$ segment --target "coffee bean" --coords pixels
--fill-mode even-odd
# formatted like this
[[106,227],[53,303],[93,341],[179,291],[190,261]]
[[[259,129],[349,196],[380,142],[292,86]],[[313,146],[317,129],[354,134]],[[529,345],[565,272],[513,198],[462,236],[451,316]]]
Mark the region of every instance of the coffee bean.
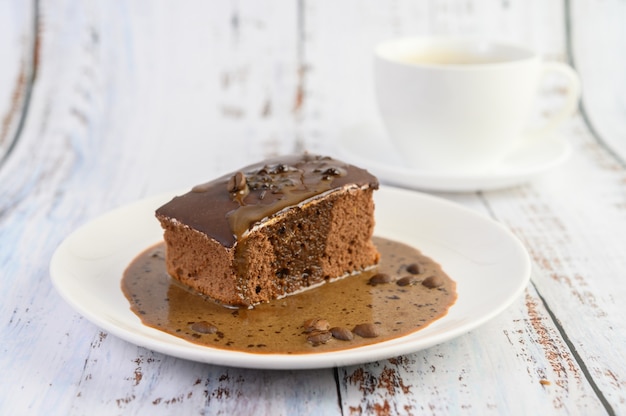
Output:
[[316,331],[328,331],[330,327],[329,321],[319,318],[312,318],[314,319],[309,319],[305,321],[303,325],[305,333],[310,333]]
[[379,336],[379,332],[377,327],[373,324],[369,323],[357,324],[353,329],[352,332],[357,335],[364,338],[374,338]]
[[410,286],[418,282],[418,279],[414,276],[409,275],[404,277],[397,280],[396,283],[399,286]]
[[331,332],[327,331],[317,331],[312,333],[307,336],[307,342],[309,342],[314,346],[316,346],[327,343],[332,337],[332,336]]
[[415,275],[416,274],[420,274],[424,272],[424,266],[420,263],[413,263],[409,265],[406,267],[407,271],[408,272]]
[[439,276],[435,275],[427,277],[423,282],[422,280],[422,285],[430,289],[439,287],[443,285],[443,279]]
[[245,176],[242,172],[238,172],[230,178],[227,185],[228,191],[232,193],[241,191],[245,189],[246,185],[246,180]]
[[196,322],[191,325],[191,329],[196,332],[203,334],[213,334],[217,332],[217,327],[205,321],[200,321],[202,322]]
[[391,277],[387,274],[383,273],[377,273],[369,279],[368,284],[374,286],[378,284],[388,283],[392,281]]
[[334,327],[330,329],[330,331],[333,337],[339,340],[348,341],[353,340],[354,336],[352,332],[348,329],[343,327]]

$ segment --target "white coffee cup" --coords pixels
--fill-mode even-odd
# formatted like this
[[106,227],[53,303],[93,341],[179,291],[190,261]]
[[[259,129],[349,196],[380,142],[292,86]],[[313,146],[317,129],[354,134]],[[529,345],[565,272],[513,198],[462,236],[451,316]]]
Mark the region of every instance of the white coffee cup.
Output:
[[[443,38],[403,38],[380,43],[375,49],[374,70],[376,94],[380,112],[390,138],[410,168],[430,172],[459,174],[487,172],[500,162],[523,140],[539,139],[551,131],[575,112],[580,94],[580,81],[574,70],[565,64],[543,62],[537,54],[523,47],[483,41]],[[549,117],[541,128],[532,132],[528,131],[529,120],[542,76],[548,72],[556,72],[568,80],[567,95],[561,109]]]

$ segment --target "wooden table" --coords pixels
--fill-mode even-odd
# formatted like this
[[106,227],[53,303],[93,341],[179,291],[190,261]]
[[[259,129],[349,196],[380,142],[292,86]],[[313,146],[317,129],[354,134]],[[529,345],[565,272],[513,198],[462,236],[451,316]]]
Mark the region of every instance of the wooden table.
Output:
[[[480,414],[626,414],[626,278],[626,68],[625,3],[620,0],[595,1],[517,0],[493,2],[439,0],[427,2],[285,1],[192,2],[140,1],[7,0],[0,3],[0,414]],[[529,44],[548,59],[573,62],[583,81],[582,110],[558,131],[574,148],[568,162],[527,184],[496,191],[435,194],[493,218],[511,230],[524,244],[532,257],[532,281],[522,296],[497,318],[454,340],[409,355],[357,366],[300,371],[260,371],[194,363],[143,349],[102,331],[72,310],[53,289],[48,268],[51,255],[60,242],[77,227],[114,208],[163,191],[185,188],[267,156],[305,150],[333,154],[338,132],[347,125],[376,117],[371,81],[371,47],[377,40],[408,34],[478,35]],[[542,88],[538,118],[557,109],[563,88],[555,81]]]

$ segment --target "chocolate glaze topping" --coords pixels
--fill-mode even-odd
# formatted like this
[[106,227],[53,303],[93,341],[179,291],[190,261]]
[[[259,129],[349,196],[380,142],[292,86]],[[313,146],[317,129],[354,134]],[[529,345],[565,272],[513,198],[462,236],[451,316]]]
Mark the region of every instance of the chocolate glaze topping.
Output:
[[349,186],[378,188],[378,180],[365,170],[328,157],[305,154],[294,156],[285,156],[267,160],[245,167],[241,171],[226,175],[207,183],[196,186],[188,193],[177,197],[157,210],[156,215],[173,218],[205,234],[227,247],[232,247],[239,238],[256,223],[286,208],[300,204],[325,192]]

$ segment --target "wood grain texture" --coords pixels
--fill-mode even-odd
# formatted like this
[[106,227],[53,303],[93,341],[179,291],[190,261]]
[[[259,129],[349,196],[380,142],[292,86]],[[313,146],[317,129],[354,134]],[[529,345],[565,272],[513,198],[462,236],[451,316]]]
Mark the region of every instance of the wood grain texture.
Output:
[[[624,161],[617,160],[588,134],[580,135],[581,124],[571,124],[568,134],[577,150],[567,165],[550,181],[542,182],[544,189],[539,187],[528,189],[506,202],[503,194],[489,200],[489,205],[499,219],[514,231],[525,244],[534,260],[537,272],[532,281],[555,317],[571,349],[585,365],[587,374],[604,394],[606,401],[616,408],[622,408],[626,402],[626,375],[624,366],[614,364],[625,361],[626,355],[624,349],[616,346],[626,345],[626,328],[621,317],[625,309],[620,299],[626,289],[619,278],[626,264],[624,249],[626,245],[623,229],[626,225],[626,212],[623,205],[626,200],[626,173],[619,167]],[[593,215],[599,207],[604,207],[601,215]],[[527,224],[528,220],[533,222],[532,233]],[[563,181],[571,182],[573,186],[563,186]],[[584,198],[579,194],[579,189],[585,189]]]
[[28,101],[38,62],[38,43],[39,39],[36,24],[37,15],[33,1],[22,2],[16,1],[3,1],[0,5],[0,25],[2,29],[0,41],[0,101],[0,166],[16,141],[27,112]]
[[570,20],[569,30],[571,34],[570,51],[574,64],[584,80],[582,108],[589,124],[600,141],[607,144],[611,150],[618,153],[623,161],[626,157],[626,78],[626,30],[624,26],[626,19],[626,3],[618,1],[597,2],[593,1],[567,1]]
[[[595,47],[588,33],[603,24],[614,25],[624,7],[619,1],[570,3],[576,63],[587,85],[585,107],[602,139],[598,141],[578,115],[559,131],[574,147],[569,162],[530,184],[500,191],[438,195],[498,220],[514,232],[527,247],[533,260],[532,284],[510,308],[477,330],[431,349],[364,365],[306,371],[259,371],[208,365],[173,358],[127,343],[93,326],[64,303],[49,282],[48,261],[58,243],[78,226],[115,207],[161,191],[185,188],[262,157],[304,149],[332,153],[341,128],[377,117],[371,89],[371,46],[387,37],[416,34],[475,35],[528,43],[549,59],[566,60],[566,3],[554,0],[488,2],[439,0],[424,2],[293,1],[188,2],[174,7],[167,1],[137,2],[42,0],[38,3],[3,2],[1,22],[14,15],[10,25],[0,24],[0,39],[39,39],[37,76],[18,144],[0,170],[0,372],[0,413],[23,414],[495,414],[626,414],[626,366],[624,310],[626,256],[626,163],[619,143],[624,123],[620,92],[620,75],[615,68],[599,73],[591,62],[609,58]],[[11,63],[0,68],[0,116],[4,116],[26,50],[20,42],[6,53]],[[557,108],[562,92],[556,82],[543,87],[538,111],[542,116]],[[38,5],[40,31],[29,30],[34,5]],[[621,45],[620,28],[615,31],[601,42]],[[591,16],[589,28],[580,23]]]
[[[587,382],[581,370],[563,342],[532,287],[519,301],[497,318],[469,334],[447,343],[413,354],[363,366],[341,369],[342,399],[348,414],[438,414],[462,413],[488,415],[512,414],[521,415],[544,411],[553,414],[575,413],[584,408],[591,413],[601,411],[602,406]],[[502,385],[524,387],[502,389]]]

